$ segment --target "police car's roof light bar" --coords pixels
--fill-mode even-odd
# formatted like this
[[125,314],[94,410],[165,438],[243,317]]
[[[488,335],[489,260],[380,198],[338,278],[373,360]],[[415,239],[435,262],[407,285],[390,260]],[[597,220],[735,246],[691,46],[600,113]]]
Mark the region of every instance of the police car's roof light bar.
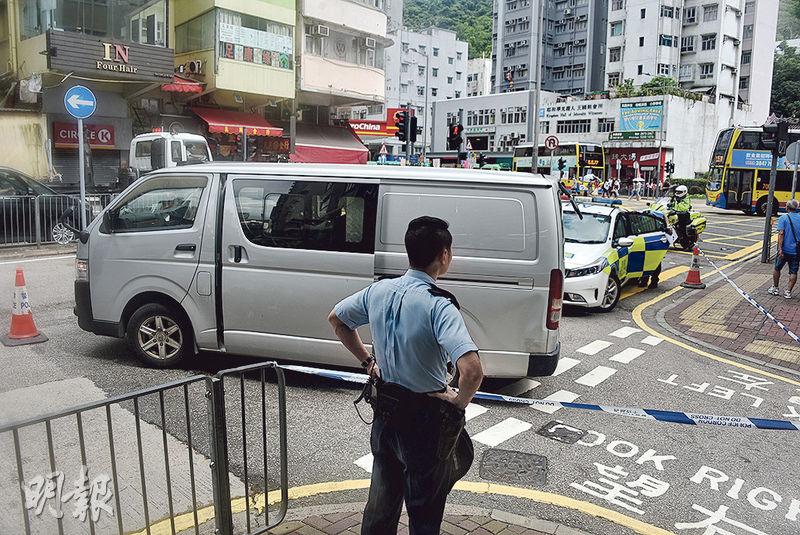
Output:
[[591,198],[591,203],[596,204],[603,204],[615,206],[616,205],[623,205],[622,200],[618,199],[607,199],[595,197]]

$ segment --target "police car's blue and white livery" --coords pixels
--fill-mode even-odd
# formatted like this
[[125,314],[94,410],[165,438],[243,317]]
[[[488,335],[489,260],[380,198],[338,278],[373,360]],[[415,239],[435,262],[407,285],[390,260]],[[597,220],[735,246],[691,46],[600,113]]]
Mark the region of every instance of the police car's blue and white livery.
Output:
[[660,273],[662,261],[674,237],[663,216],[649,211],[628,211],[621,208],[618,201],[612,202],[596,201],[577,205],[583,217],[578,215],[568,203],[563,204],[563,221],[565,240],[565,273],[564,304],[597,308],[603,311],[610,311],[616,306],[620,298],[622,286],[627,282]]

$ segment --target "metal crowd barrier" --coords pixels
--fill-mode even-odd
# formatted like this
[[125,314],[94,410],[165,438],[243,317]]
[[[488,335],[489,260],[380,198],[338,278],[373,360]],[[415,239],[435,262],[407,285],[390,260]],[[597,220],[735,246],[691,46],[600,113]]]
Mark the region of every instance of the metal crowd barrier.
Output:
[[[202,525],[213,517],[216,534],[229,535],[236,533],[261,534],[283,522],[288,505],[288,476],[285,377],[273,361],[222,371],[213,377],[198,375],[88,403],[45,415],[0,426],[0,472],[10,476],[0,483],[0,533],[51,534],[67,535],[89,533],[150,534],[156,524],[174,534],[190,529],[199,535]],[[275,475],[268,469],[273,462],[279,465]]]
[[[80,217],[79,200],[78,196],[60,195],[0,195],[0,246],[38,245],[59,242],[61,229],[57,228],[61,215],[70,207],[75,207],[74,226],[79,226]],[[87,194],[86,199],[87,222],[91,221],[113,198],[115,194]]]

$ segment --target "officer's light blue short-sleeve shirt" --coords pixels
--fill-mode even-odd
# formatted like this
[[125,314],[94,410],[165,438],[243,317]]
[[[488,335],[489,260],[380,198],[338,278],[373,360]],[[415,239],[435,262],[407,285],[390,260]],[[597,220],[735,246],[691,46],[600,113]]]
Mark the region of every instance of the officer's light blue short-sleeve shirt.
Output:
[[783,231],[783,249],[784,253],[792,255],[798,254],[798,241],[794,237],[800,238],[800,214],[793,212],[788,212],[778,217],[777,228],[778,232]]
[[410,269],[402,277],[382,280],[344,299],[335,306],[334,311],[338,318],[352,330],[369,323],[372,334],[375,356],[385,381],[399,384],[415,392],[429,392],[440,391],[446,386],[447,366],[448,360],[455,365],[458,359],[465,354],[478,349],[468,332],[459,310],[446,298],[432,295],[429,291],[434,280],[424,272]]

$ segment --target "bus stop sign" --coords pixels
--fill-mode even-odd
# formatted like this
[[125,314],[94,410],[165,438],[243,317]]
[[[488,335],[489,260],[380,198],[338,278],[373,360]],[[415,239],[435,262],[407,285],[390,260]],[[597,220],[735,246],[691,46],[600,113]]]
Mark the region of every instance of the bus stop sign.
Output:
[[557,137],[555,136],[549,136],[545,139],[544,144],[545,148],[552,151],[559,147],[559,141]]

